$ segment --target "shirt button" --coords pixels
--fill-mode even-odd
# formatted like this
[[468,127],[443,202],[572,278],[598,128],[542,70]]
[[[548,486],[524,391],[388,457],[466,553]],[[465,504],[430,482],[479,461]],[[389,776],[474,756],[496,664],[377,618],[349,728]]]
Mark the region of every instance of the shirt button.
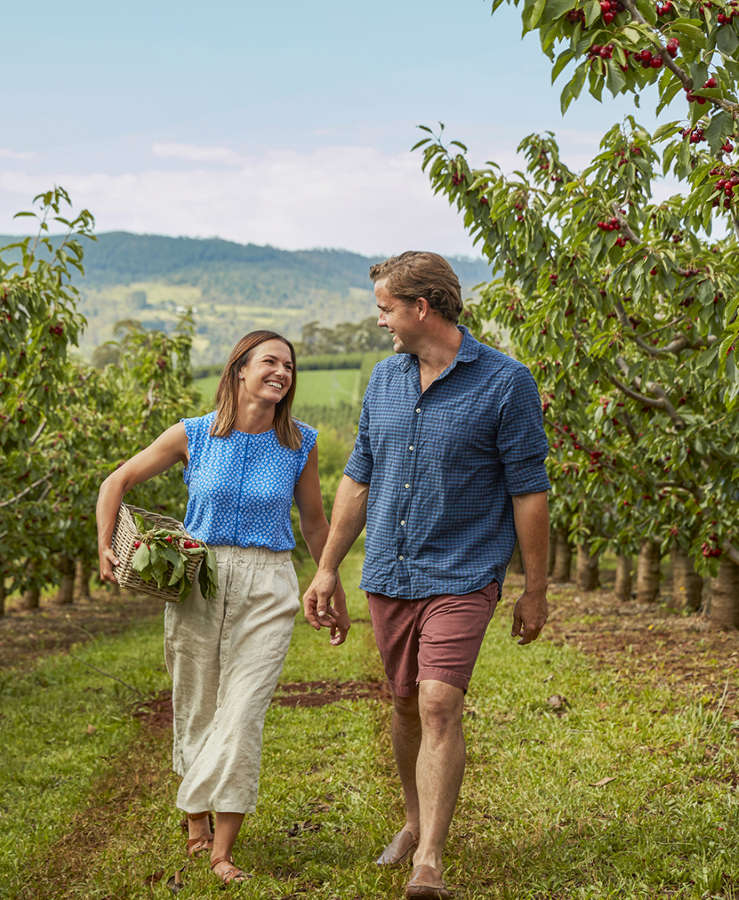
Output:
[[405,526],[406,524],[406,520],[401,520],[400,522],[401,526]]
[[402,561],[404,560],[404,556],[401,554],[399,555],[398,556],[398,560]]
[[414,445],[409,445],[409,451],[413,451],[414,449]]
[[405,489],[409,489],[410,488],[410,484],[409,483],[405,483],[404,487]]
[[418,415],[421,411],[421,408],[417,408],[416,407],[415,411]]

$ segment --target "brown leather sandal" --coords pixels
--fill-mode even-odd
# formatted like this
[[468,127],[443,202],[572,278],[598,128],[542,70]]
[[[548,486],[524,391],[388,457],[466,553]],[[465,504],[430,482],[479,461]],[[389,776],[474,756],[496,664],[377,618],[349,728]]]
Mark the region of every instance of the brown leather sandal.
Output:
[[211,860],[210,864],[210,868],[214,871],[216,866],[223,862],[228,863],[228,868],[221,874],[213,872],[222,880],[226,886],[232,882],[241,883],[247,880],[250,876],[234,864],[232,857],[221,856]]
[[188,838],[187,843],[187,853],[188,857],[195,857],[204,851],[208,851],[212,850],[214,837],[214,826],[212,814],[209,811],[197,814],[193,814],[187,813],[187,818],[180,822],[180,827],[189,835],[188,820],[199,820],[208,817],[209,825],[209,834],[195,838]]

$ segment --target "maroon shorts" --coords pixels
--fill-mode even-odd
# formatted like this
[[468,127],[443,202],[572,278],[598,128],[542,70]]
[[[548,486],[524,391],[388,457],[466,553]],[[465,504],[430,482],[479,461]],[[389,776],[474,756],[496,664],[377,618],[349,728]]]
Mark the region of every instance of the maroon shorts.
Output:
[[486,629],[498,601],[499,585],[494,581],[485,587],[464,595],[440,595],[414,600],[392,598],[368,592],[369,609],[376,641],[393,694],[402,697],[412,696],[418,682],[429,679],[441,681],[466,691]]

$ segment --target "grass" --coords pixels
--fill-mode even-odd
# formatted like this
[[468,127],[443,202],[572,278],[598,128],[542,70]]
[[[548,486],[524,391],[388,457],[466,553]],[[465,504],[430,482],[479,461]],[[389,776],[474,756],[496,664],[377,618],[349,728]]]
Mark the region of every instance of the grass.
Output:
[[[556,646],[544,640],[524,649],[509,638],[510,605],[502,605],[491,624],[468,696],[465,717],[469,763],[447,849],[447,880],[460,885],[457,898],[739,898],[739,803],[736,786],[739,757],[735,734],[716,704],[686,703],[655,678],[638,685],[569,646]],[[43,659],[29,674],[11,673],[3,682],[3,765],[0,784],[4,839],[0,857],[0,882],[12,897],[150,898],[182,862],[183,844],[172,803],[176,782],[169,770],[169,734],[144,730],[130,715],[131,692],[66,656]],[[236,847],[236,860],[254,876],[237,891],[244,898],[385,898],[401,896],[408,870],[379,871],[372,859],[402,821],[402,811],[389,742],[389,705],[362,699],[313,708],[270,707],[266,722],[259,809],[247,819]],[[298,619],[282,681],[378,679],[381,675],[362,593],[351,590],[350,602],[356,622],[344,647],[335,649]],[[74,656],[117,675],[144,692],[155,692],[167,682],[161,664],[161,627],[150,620],[115,638],[99,639],[74,650]],[[204,859],[188,865],[182,898],[222,897]],[[357,584],[361,554],[355,549],[343,570],[346,585]],[[87,736],[88,721],[99,729]]]
[[[330,370],[311,370],[301,371],[298,376],[298,382],[294,406],[299,415],[300,405],[337,406],[341,401],[354,402],[357,398],[357,386],[359,375],[359,369],[332,369]],[[212,406],[220,376],[208,376],[194,381],[194,385],[200,392],[205,406]]]

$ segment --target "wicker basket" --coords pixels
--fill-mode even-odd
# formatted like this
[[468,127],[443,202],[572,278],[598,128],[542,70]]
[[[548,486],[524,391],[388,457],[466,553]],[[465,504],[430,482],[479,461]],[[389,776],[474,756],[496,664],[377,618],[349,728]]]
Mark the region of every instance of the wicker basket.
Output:
[[[175,601],[180,600],[178,588],[165,586],[160,588],[154,583],[144,581],[132,566],[132,560],[136,550],[134,542],[141,539],[141,534],[137,531],[133,513],[137,514],[153,528],[163,528],[181,533],[185,537],[191,539],[185,530],[183,524],[174,518],[159,515],[124,503],[120,505],[112,538],[112,548],[120,563],[115,569],[115,575],[120,587],[136,593],[141,593],[153,596],[162,600]],[[201,558],[193,557],[186,563],[185,570],[189,581],[194,583]]]

